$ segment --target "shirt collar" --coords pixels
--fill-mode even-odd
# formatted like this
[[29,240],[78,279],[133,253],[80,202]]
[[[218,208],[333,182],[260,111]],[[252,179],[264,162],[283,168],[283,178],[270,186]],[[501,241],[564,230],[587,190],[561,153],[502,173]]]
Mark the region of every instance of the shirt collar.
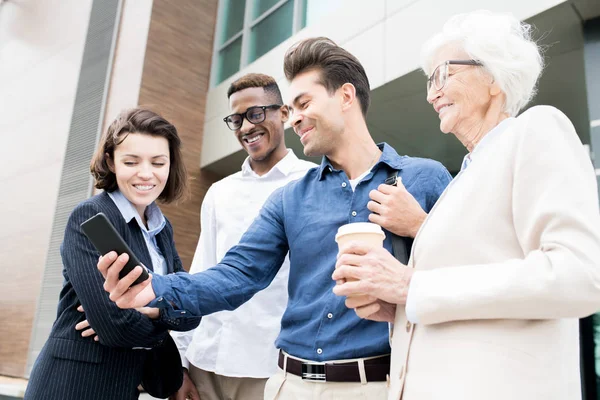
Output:
[[136,209],[130,201],[117,189],[117,190],[108,193],[109,196],[113,201],[119,210],[125,221],[129,223],[132,219],[136,220],[141,229],[146,231],[151,235],[156,235],[163,229],[166,224],[166,220],[159,207],[155,202],[151,203],[146,209],[146,219],[147,217],[148,229],[143,223]]
[[[392,169],[396,170],[400,170],[403,168],[405,161],[405,157],[399,156],[395,149],[386,143],[382,142],[377,145],[382,152],[378,162],[374,165],[372,169],[376,168],[382,164],[388,165]],[[335,170],[332,165],[329,159],[324,155],[322,161],[317,171],[318,180],[323,180],[326,172],[331,172]]]
[[[268,173],[262,176],[270,175],[274,169],[280,172],[285,176],[287,176],[294,171],[294,166],[297,162],[298,158],[295,154],[292,149],[287,149],[287,153]],[[258,176],[252,169],[250,163],[250,157],[247,157],[242,165],[241,171],[243,176]]]
[[491,143],[515,121],[515,117],[509,117],[502,121],[486,134],[470,153],[469,153],[464,157],[461,168],[461,171],[465,169],[473,160],[481,150],[483,148],[487,146]]

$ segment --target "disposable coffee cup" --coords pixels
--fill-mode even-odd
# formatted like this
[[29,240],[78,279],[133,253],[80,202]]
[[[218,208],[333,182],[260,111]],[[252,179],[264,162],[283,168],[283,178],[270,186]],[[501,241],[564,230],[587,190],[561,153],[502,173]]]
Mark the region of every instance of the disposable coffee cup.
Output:
[[383,242],[385,238],[385,234],[380,226],[376,224],[367,222],[358,222],[344,225],[339,228],[335,237],[340,252],[344,250],[350,243],[357,242],[372,247],[383,247]]
[[[383,242],[385,238],[385,234],[380,226],[376,224],[367,222],[358,222],[344,225],[339,228],[335,237],[340,252],[346,249],[350,243],[358,243],[372,247],[383,247]],[[356,279],[351,278],[347,278],[346,281],[356,281]]]

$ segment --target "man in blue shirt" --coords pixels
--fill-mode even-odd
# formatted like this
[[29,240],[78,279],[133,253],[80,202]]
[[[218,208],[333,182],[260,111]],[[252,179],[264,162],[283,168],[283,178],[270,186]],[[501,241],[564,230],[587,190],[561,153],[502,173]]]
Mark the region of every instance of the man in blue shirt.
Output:
[[[290,264],[288,305],[281,322],[281,331],[275,345],[281,350],[278,373],[270,379],[265,388],[265,398],[309,398],[330,392],[337,398],[386,398],[386,375],[389,370],[388,324],[359,319],[332,290],[336,283],[330,278],[335,267],[338,250],[334,237],[338,228],[346,223],[372,221],[378,223],[385,229],[402,236],[414,237],[423,220],[452,178],[439,162],[399,155],[385,143],[377,145],[370,136],[365,120],[369,104],[369,83],[363,67],[353,55],[326,38],[311,38],[303,41],[290,48],[285,56],[284,69],[290,85],[291,126],[300,137],[306,156],[324,155],[321,165],[308,171],[305,177],[274,192],[237,246],[233,247],[218,265],[200,274],[157,276],[128,290],[129,286],[142,271],[139,267],[119,281],[118,274],[128,256],[112,253],[100,260],[98,266],[107,279],[105,287],[119,307],[126,308],[149,305],[160,309],[175,321],[196,318],[218,311],[235,309],[271,283],[289,250]],[[396,170],[401,180],[398,188],[384,185],[386,178]],[[392,245],[389,233],[383,246],[391,253]]]

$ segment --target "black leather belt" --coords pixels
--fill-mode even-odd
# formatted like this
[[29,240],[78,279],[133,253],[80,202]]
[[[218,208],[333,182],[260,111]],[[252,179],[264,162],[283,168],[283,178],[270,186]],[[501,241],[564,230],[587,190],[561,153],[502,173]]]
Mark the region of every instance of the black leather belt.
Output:
[[[321,363],[305,362],[289,357],[288,356],[287,361],[286,371],[290,373],[301,377],[305,380],[320,382],[361,382],[358,362],[332,363]],[[386,377],[389,373],[390,369],[390,354],[383,356],[364,360],[364,367],[367,382],[377,382],[386,381]],[[278,364],[280,368],[284,369],[284,354],[280,349]]]

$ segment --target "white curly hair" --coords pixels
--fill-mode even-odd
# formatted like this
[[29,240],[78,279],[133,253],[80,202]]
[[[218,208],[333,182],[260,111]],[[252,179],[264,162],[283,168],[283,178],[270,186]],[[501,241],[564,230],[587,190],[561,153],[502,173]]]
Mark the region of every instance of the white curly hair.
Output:
[[453,16],[445,24],[441,32],[429,39],[422,48],[421,57],[421,67],[428,77],[436,66],[432,64],[436,55],[440,50],[448,45],[454,45],[463,50],[472,58],[482,63],[484,68],[499,85],[506,97],[504,109],[510,116],[514,116],[535,96],[537,82],[543,68],[543,58],[541,49],[532,38],[532,26],[517,19],[510,13],[495,13],[485,10],[480,10],[472,12]]

